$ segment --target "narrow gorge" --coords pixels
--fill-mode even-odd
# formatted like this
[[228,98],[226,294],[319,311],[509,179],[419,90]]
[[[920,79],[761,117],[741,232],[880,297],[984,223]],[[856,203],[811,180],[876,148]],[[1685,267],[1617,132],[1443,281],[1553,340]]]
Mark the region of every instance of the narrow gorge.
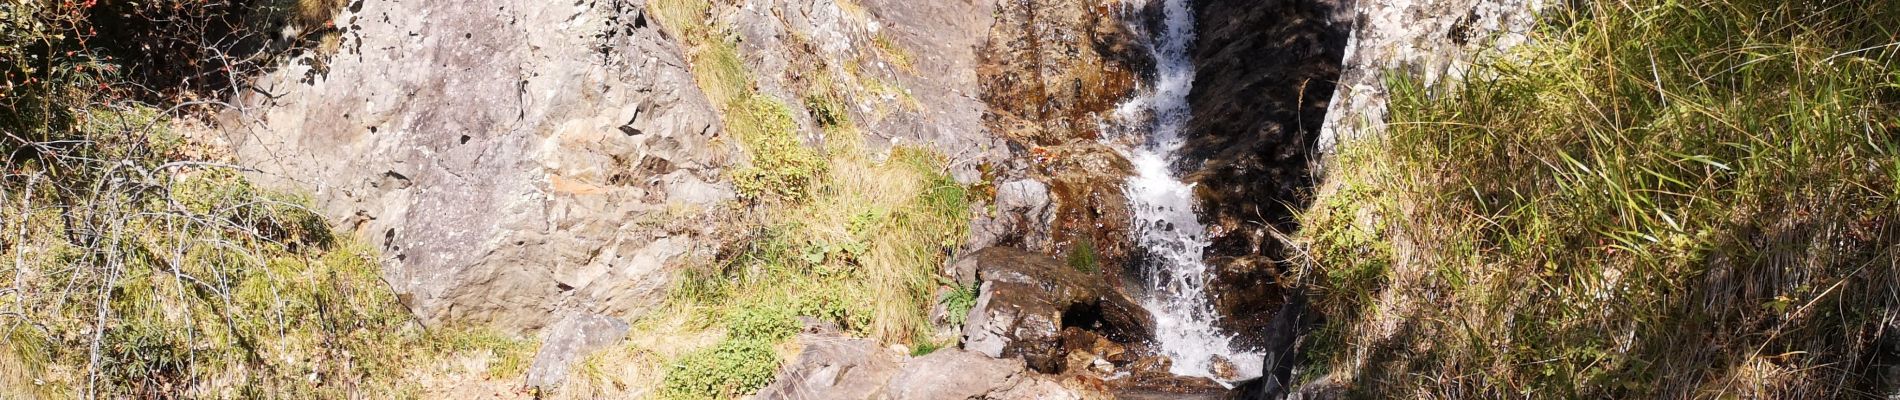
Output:
[[1893,398],[1900,388],[1900,132],[1900,2],[1736,0],[1557,2],[1521,0],[106,0],[0,2],[0,398],[833,399],[1053,400],[1443,398]]

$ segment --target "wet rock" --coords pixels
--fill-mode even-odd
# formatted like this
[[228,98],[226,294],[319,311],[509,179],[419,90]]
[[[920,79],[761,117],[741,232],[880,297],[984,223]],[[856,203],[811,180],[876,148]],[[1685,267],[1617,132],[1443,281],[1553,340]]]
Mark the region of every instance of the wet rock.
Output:
[[833,333],[803,334],[798,338],[803,348],[794,360],[782,366],[775,382],[757,392],[756,399],[861,400],[876,399],[890,379],[899,372],[901,355],[883,349],[875,340],[840,337]]
[[1247,333],[1236,335],[1236,345],[1251,348],[1258,348],[1265,337],[1257,332],[1265,332],[1284,299],[1286,290],[1279,281],[1281,267],[1265,256],[1245,256],[1240,257],[1210,257],[1207,261],[1209,265],[1215,267],[1215,274],[1208,280],[1210,299],[1216,312],[1224,317],[1217,323],[1225,332]]
[[551,324],[564,309],[632,319],[660,303],[673,267],[694,254],[712,254],[707,209],[733,196],[721,177],[731,149],[712,140],[721,133],[715,108],[700,92],[681,52],[637,1],[550,2],[526,0],[364,1],[337,16],[342,44],[321,71],[296,61],[257,79],[258,88],[233,101],[245,108],[224,117],[224,140],[240,165],[256,168],[258,183],[312,192],[317,209],[381,250],[386,280],[424,324],[468,323],[529,332]]
[[1105,377],[1115,375],[1121,367],[1134,361],[1134,354],[1123,345],[1107,339],[1093,332],[1074,327],[1064,328],[1061,334],[1062,346],[1067,353],[1065,371],[1083,371]]
[[1050,257],[1013,248],[993,247],[972,253],[959,262],[972,262],[981,287],[981,292],[964,328],[964,345],[966,349],[993,357],[1021,357],[1035,370],[1047,373],[1061,372],[1068,352],[1061,340],[1061,331],[1068,326],[1096,331],[1107,337],[1123,343],[1146,339],[1152,327],[1151,316],[1121,292],[1109,286],[1096,276],[1078,271]]
[[1281,259],[1282,245],[1270,235],[1270,228],[1292,233],[1294,212],[1305,207],[1313,181],[1314,146],[1338,77],[1349,28],[1338,12],[1344,6],[1334,0],[1302,0],[1267,2],[1240,0],[1210,0],[1193,2],[1199,36],[1193,56],[1198,72],[1189,98],[1193,115],[1177,167],[1188,171],[1184,180],[1196,184],[1204,220],[1209,227],[1212,244],[1206,251],[1208,258],[1262,256]]
[[[983,126],[1007,142],[1009,159],[992,169],[1000,180],[1034,179],[1047,184],[1056,213],[1046,232],[1028,232],[1020,226],[1017,237],[1031,239],[1019,244],[1001,240],[991,245],[1017,245],[1036,251],[1066,254],[1086,242],[1098,252],[1103,265],[1121,265],[1127,258],[1129,214],[1121,186],[1128,175],[1128,162],[1101,141],[1116,139],[1114,133],[1102,131],[1102,121],[1113,117],[1115,107],[1134,92],[1142,72],[1152,70],[1153,63],[1140,35],[1130,30],[1127,19],[1140,18],[1147,13],[1120,3],[1089,0],[1030,0],[1000,2],[995,6],[996,19],[981,50],[982,59],[978,69],[982,100],[988,105]],[[1119,268],[1109,269],[1111,282],[1119,280]]]
[[526,374],[526,386],[544,392],[556,390],[565,379],[571,366],[594,351],[618,342],[627,336],[630,327],[625,321],[601,315],[572,312],[547,329],[541,346]]
[[1118,3],[1090,0],[1029,0],[1000,2],[996,6],[996,18],[982,52],[983,59],[978,71],[986,103],[990,106],[985,124],[1023,147],[1060,145],[1074,139],[1096,139],[1102,136],[1097,123],[1137,86],[1137,72],[1152,69],[1146,48],[1122,18],[1129,15]]

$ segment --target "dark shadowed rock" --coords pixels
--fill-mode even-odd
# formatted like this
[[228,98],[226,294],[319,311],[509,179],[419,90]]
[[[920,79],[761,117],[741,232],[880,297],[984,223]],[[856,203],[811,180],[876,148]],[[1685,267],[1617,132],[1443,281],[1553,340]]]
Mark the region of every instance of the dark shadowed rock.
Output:
[[630,327],[625,321],[600,315],[572,312],[546,329],[542,343],[526,375],[526,386],[545,392],[557,389],[565,379],[571,366],[594,351],[622,340],[627,336]]
[[[1325,118],[1348,37],[1349,25],[1340,19],[1341,2],[1330,0],[1251,1],[1247,0],[1205,0],[1194,2],[1199,37],[1193,56],[1198,68],[1190,99],[1193,114],[1179,167],[1189,171],[1184,179],[1195,184],[1212,243],[1205,254],[1221,271],[1211,280],[1221,298],[1213,299],[1233,332],[1257,332],[1278,302],[1274,265],[1257,258],[1282,259],[1283,247],[1269,231],[1293,232],[1293,214],[1307,203],[1312,182],[1316,138]],[[1243,342],[1258,339],[1241,334]]]
[[1293,371],[1300,352],[1300,342],[1309,329],[1320,322],[1319,317],[1308,310],[1306,296],[1298,291],[1290,293],[1259,336],[1263,338],[1259,346],[1263,351],[1263,376],[1241,384],[1237,394],[1238,398],[1244,400],[1275,400],[1287,397],[1292,390]]
[[1209,294],[1215,310],[1224,317],[1218,325],[1227,332],[1246,332],[1236,336],[1236,345],[1254,348],[1261,347],[1265,336],[1257,333],[1267,331],[1270,323],[1275,318],[1286,291],[1279,280],[1281,267],[1265,256],[1245,256],[1241,257],[1211,257],[1206,261],[1217,270],[1209,283]]
[[1062,344],[1061,333],[1065,327],[1077,327],[1098,332],[1111,339],[1124,343],[1145,340],[1152,328],[1152,317],[1123,293],[1109,286],[1097,275],[1078,271],[1050,257],[1014,248],[992,247],[968,255],[958,263],[972,263],[982,289],[964,329],[964,348],[993,357],[1021,357],[1034,369],[1048,373],[1061,372],[1069,350]]

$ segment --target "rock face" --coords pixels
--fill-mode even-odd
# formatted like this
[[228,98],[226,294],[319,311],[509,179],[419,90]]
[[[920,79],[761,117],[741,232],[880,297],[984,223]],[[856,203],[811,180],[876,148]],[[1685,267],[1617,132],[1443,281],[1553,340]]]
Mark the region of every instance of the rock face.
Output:
[[519,0],[362,0],[338,16],[342,50],[318,64],[305,59],[259,80],[259,91],[238,99],[248,109],[227,118],[228,142],[241,164],[257,168],[259,180],[313,191],[320,210],[384,250],[386,279],[424,323],[469,322],[509,329],[537,329],[552,322],[557,309],[627,317],[636,315],[661,301],[670,266],[684,258],[708,253],[701,210],[733,196],[719,176],[729,149],[715,143],[720,120],[698,89],[678,50],[636,1],[551,2]]
[[1193,114],[1179,167],[1189,172],[1185,179],[1196,184],[1202,210],[1213,244],[1206,252],[1206,259],[1220,271],[1211,279],[1211,300],[1222,315],[1223,328],[1239,334],[1242,344],[1255,345],[1281,299],[1279,267],[1270,260],[1284,258],[1282,245],[1269,231],[1293,232],[1294,211],[1304,208],[1312,182],[1313,147],[1338,75],[1349,26],[1336,14],[1340,7],[1334,0],[1294,0],[1270,1],[1208,0],[1194,2],[1199,35],[1194,54],[1198,70],[1190,100]]
[[992,357],[1021,357],[1035,370],[1046,373],[1058,373],[1064,371],[1067,356],[1075,349],[1064,345],[1061,334],[1065,328],[1074,327],[1095,331],[1117,342],[1124,343],[1143,342],[1152,331],[1152,320],[1147,312],[1121,292],[1105,285],[1095,276],[1078,271],[1049,257],[1015,248],[994,247],[972,253],[956,264],[969,264],[981,286],[980,293],[965,325],[963,341],[965,349]]
[[1343,60],[1344,69],[1337,94],[1333,99],[1318,138],[1318,148],[1323,153],[1331,153],[1339,142],[1377,133],[1385,119],[1387,92],[1384,84],[1387,70],[1405,70],[1421,74],[1427,82],[1463,76],[1473,54],[1482,51],[1500,51],[1524,42],[1536,21],[1534,12],[1545,7],[1545,2],[1538,0],[1378,0],[1355,2],[1349,10],[1357,18],[1352,21],[1352,35]]
[[[1009,146],[1009,161],[994,166],[991,173],[1004,182],[1030,178],[1045,184],[1055,207],[1045,243],[1036,233],[1019,234],[1028,249],[1053,253],[1073,251],[1083,242],[1102,258],[1102,265],[1121,265],[1127,260],[1130,214],[1121,187],[1131,169],[1128,162],[1102,142],[1109,134],[1100,122],[1112,116],[1115,107],[1133,92],[1143,71],[1151,71],[1153,62],[1137,33],[1129,30],[1128,18],[1141,18],[1146,12],[1114,2],[1087,0],[1029,0],[1000,2],[982,52],[983,58],[978,70],[984,102],[989,106],[983,124]],[[1110,268],[1105,279],[1116,280],[1117,269]]]
[[[966,244],[965,249],[980,249],[997,246],[1016,246],[1035,251],[1054,252],[1050,228],[1055,216],[1055,210],[1047,185],[1032,179],[1022,179],[998,184],[992,210],[978,209],[977,216],[971,225],[971,235]],[[973,281],[974,273],[963,274]]]

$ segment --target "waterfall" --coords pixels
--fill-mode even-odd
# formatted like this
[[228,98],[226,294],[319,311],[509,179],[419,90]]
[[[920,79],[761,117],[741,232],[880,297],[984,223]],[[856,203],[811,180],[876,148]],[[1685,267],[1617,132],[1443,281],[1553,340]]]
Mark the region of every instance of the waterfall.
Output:
[[[1157,67],[1155,80],[1146,92],[1119,106],[1117,113],[1121,131],[1146,133],[1125,151],[1136,170],[1126,183],[1125,188],[1134,213],[1134,237],[1146,256],[1142,261],[1149,285],[1143,304],[1154,316],[1157,351],[1173,360],[1170,373],[1232,381],[1260,376],[1263,356],[1232,347],[1232,336],[1215,326],[1219,318],[1206,291],[1213,269],[1203,261],[1203,250],[1211,244],[1197,214],[1193,186],[1180,180],[1171,168],[1184,141],[1182,133],[1191,114],[1187,98],[1195,77],[1195,67],[1188,52],[1194,40],[1194,19],[1187,0],[1161,0],[1164,19],[1151,46]],[[1218,358],[1225,358],[1234,369],[1234,376],[1220,377],[1215,371]],[[1149,0],[1126,0],[1125,5],[1138,6]]]

